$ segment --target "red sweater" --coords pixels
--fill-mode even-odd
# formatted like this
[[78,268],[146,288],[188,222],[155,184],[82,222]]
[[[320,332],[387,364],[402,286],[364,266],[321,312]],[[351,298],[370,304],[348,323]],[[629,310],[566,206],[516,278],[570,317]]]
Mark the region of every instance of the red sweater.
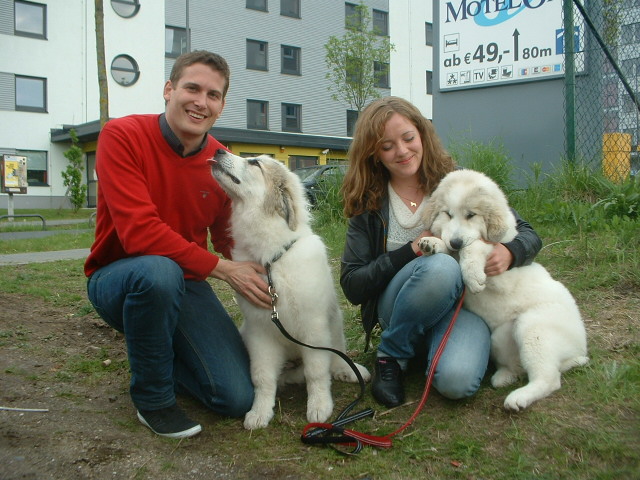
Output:
[[145,255],[158,255],[170,258],[183,268],[185,279],[204,280],[217,265],[219,258],[207,250],[207,240],[209,231],[216,251],[229,258],[232,242],[228,232],[231,201],[212,176],[206,160],[214,156],[217,149],[225,147],[209,135],[206,147],[198,154],[184,158],[174,152],[162,135],[159,123],[159,115],[133,115],[109,121],[104,127],[99,137],[96,156],[96,169],[98,181],[97,222],[94,242],[85,264],[85,273],[88,277],[99,268],[122,258]]

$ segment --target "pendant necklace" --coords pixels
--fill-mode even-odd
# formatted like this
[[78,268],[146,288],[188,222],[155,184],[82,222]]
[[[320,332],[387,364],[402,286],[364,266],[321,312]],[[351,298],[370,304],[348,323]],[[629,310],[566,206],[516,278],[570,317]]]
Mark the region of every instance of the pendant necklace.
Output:
[[[396,194],[403,199],[409,202],[411,207],[416,208],[418,204],[414,201],[402,195],[400,195],[396,190]],[[395,192],[395,189],[394,190]]]

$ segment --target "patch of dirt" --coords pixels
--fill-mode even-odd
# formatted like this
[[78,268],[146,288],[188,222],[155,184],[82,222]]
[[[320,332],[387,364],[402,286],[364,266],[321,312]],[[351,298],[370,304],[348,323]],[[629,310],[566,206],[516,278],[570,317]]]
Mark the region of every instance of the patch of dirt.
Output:
[[[221,418],[191,399],[179,398],[180,405],[204,426],[199,436],[179,441],[166,440],[156,436],[138,422],[128,393],[129,375],[126,365],[126,351],[122,336],[107,326],[93,312],[80,316],[70,313],[71,307],[59,307],[32,295],[0,293],[0,407],[8,408],[0,410],[0,480],[151,479],[249,479],[254,480],[318,478],[326,475],[300,475],[310,463],[343,461],[324,456],[322,452],[307,456],[310,447],[302,446],[297,438],[300,431],[295,423],[304,417],[305,390],[295,390],[284,395],[283,409],[277,413],[288,438],[283,439],[261,432],[249,433],[243,430],[241,421]],[[579,299],[587,327],[590,345],[602,349],[611,360],[631,356],[640,342],[640,297],[636,291],[586,295]],[[466,426],[493,425],[496,437],[511,427],[512,419],[500,409],[503,394],[486,387],[473,400],[452,411],[437,395],[431,400],[425,422],[455,414]],[[545,412],[557,408],[558,419],[572,411],[562,403],[573,404],[569,386],[564,386],[565,391],[545,401]],[[420,373],[408,388],[408,395],[419,398],[424,376]],[[270,458],[269,444],[274,441],[281,443],[281,458]],[[380,415],[379,423],[390,432],[397,421]],[[638,418],[634,414],[622,421],[632,426],[638,424]],[[245,463],[248,448],[256,461]],[[444,430],[439,435],[460,434],[450,430]],[[47,411],[27,411],[22,409],[42,409]],[[592,421],[585,417],[585,426]]]
[[[222,420],[190,400],[181,398],[179,403],[205,426],[203,432],[194,438],[174,441],[159,438],[138,422],[128,392],[129,375],[126,368],[116,366],[127,360],[123,337],[94,316],[76,317],[37,298],[21,295],[0,293],[0,370],[1,374],[0,409],[0,479],[7,480],[138,478],[169,479],[235,479],[240,478],[263,479],[287,478],[289,474],[281,467],[275,468],[265,467],[264,471],[242,472],[235,464],[235,459],[217,454],[216,445],[225,440],[216,436],[215,423]],[[110,374],[101,376],[84,373],[96,362]],[[110,366],[101,364],[107,351]],[[90,384],[76,376],[88,377]]]

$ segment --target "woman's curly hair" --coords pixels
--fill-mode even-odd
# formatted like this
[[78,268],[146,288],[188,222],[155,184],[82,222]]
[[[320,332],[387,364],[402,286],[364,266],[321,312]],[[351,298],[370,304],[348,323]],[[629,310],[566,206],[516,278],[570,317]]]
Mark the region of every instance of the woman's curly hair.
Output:
[[407,118],[417,129],[421,138],[423,149],[423,157],[419,173],[421,186],[425,194],[430,194],[444,176],[455,168],[455,163],[443,146],[430,120],[424,117],[418,109],[408,101],[399,97],[390,96],[374,100],[362,111],[356,123],[353,139],[348,152],[349,166],[341,189],[344,201],[344,213],[348,218],[370,210],[381,209],[382,200],[387,194],[387,185],[390,177],[387,169],[377,157],[386,123],[393,114],[397,113]]

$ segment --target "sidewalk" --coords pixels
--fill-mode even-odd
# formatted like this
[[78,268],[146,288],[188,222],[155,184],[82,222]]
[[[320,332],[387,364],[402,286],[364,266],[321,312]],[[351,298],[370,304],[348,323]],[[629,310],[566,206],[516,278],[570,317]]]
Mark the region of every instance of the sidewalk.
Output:
[[[31,263],[40,263],[63,260],[85,259],[89,253],[89,248],[84,249],[75,249],[58,251],[36,252],[0,255],[0,266],[17,265],[21,265]],[[19,232],[0,232],[0,239],[7,239],[40,238],[62,233],[77,233],[94,230],[91,228],[86,229],[68,230],[38,230]],[[47,221],[47,225],[75,224],[89,224],[88,219],[74,219],[72,220],[51,220]],[[20,222],[20,224],[37,226],[41,225],[41,222],[33,222]],[[2,224],[9,223],[3,220]]]
[[90,250],[87,248],[85,249],[77,249],[57,251],[41,252],[34,252],[15,254],[10,254],[0,255],[0,266],[16,265],[20,265],[32,263],[41,263],[62,260],[85,259],[88,255]]

